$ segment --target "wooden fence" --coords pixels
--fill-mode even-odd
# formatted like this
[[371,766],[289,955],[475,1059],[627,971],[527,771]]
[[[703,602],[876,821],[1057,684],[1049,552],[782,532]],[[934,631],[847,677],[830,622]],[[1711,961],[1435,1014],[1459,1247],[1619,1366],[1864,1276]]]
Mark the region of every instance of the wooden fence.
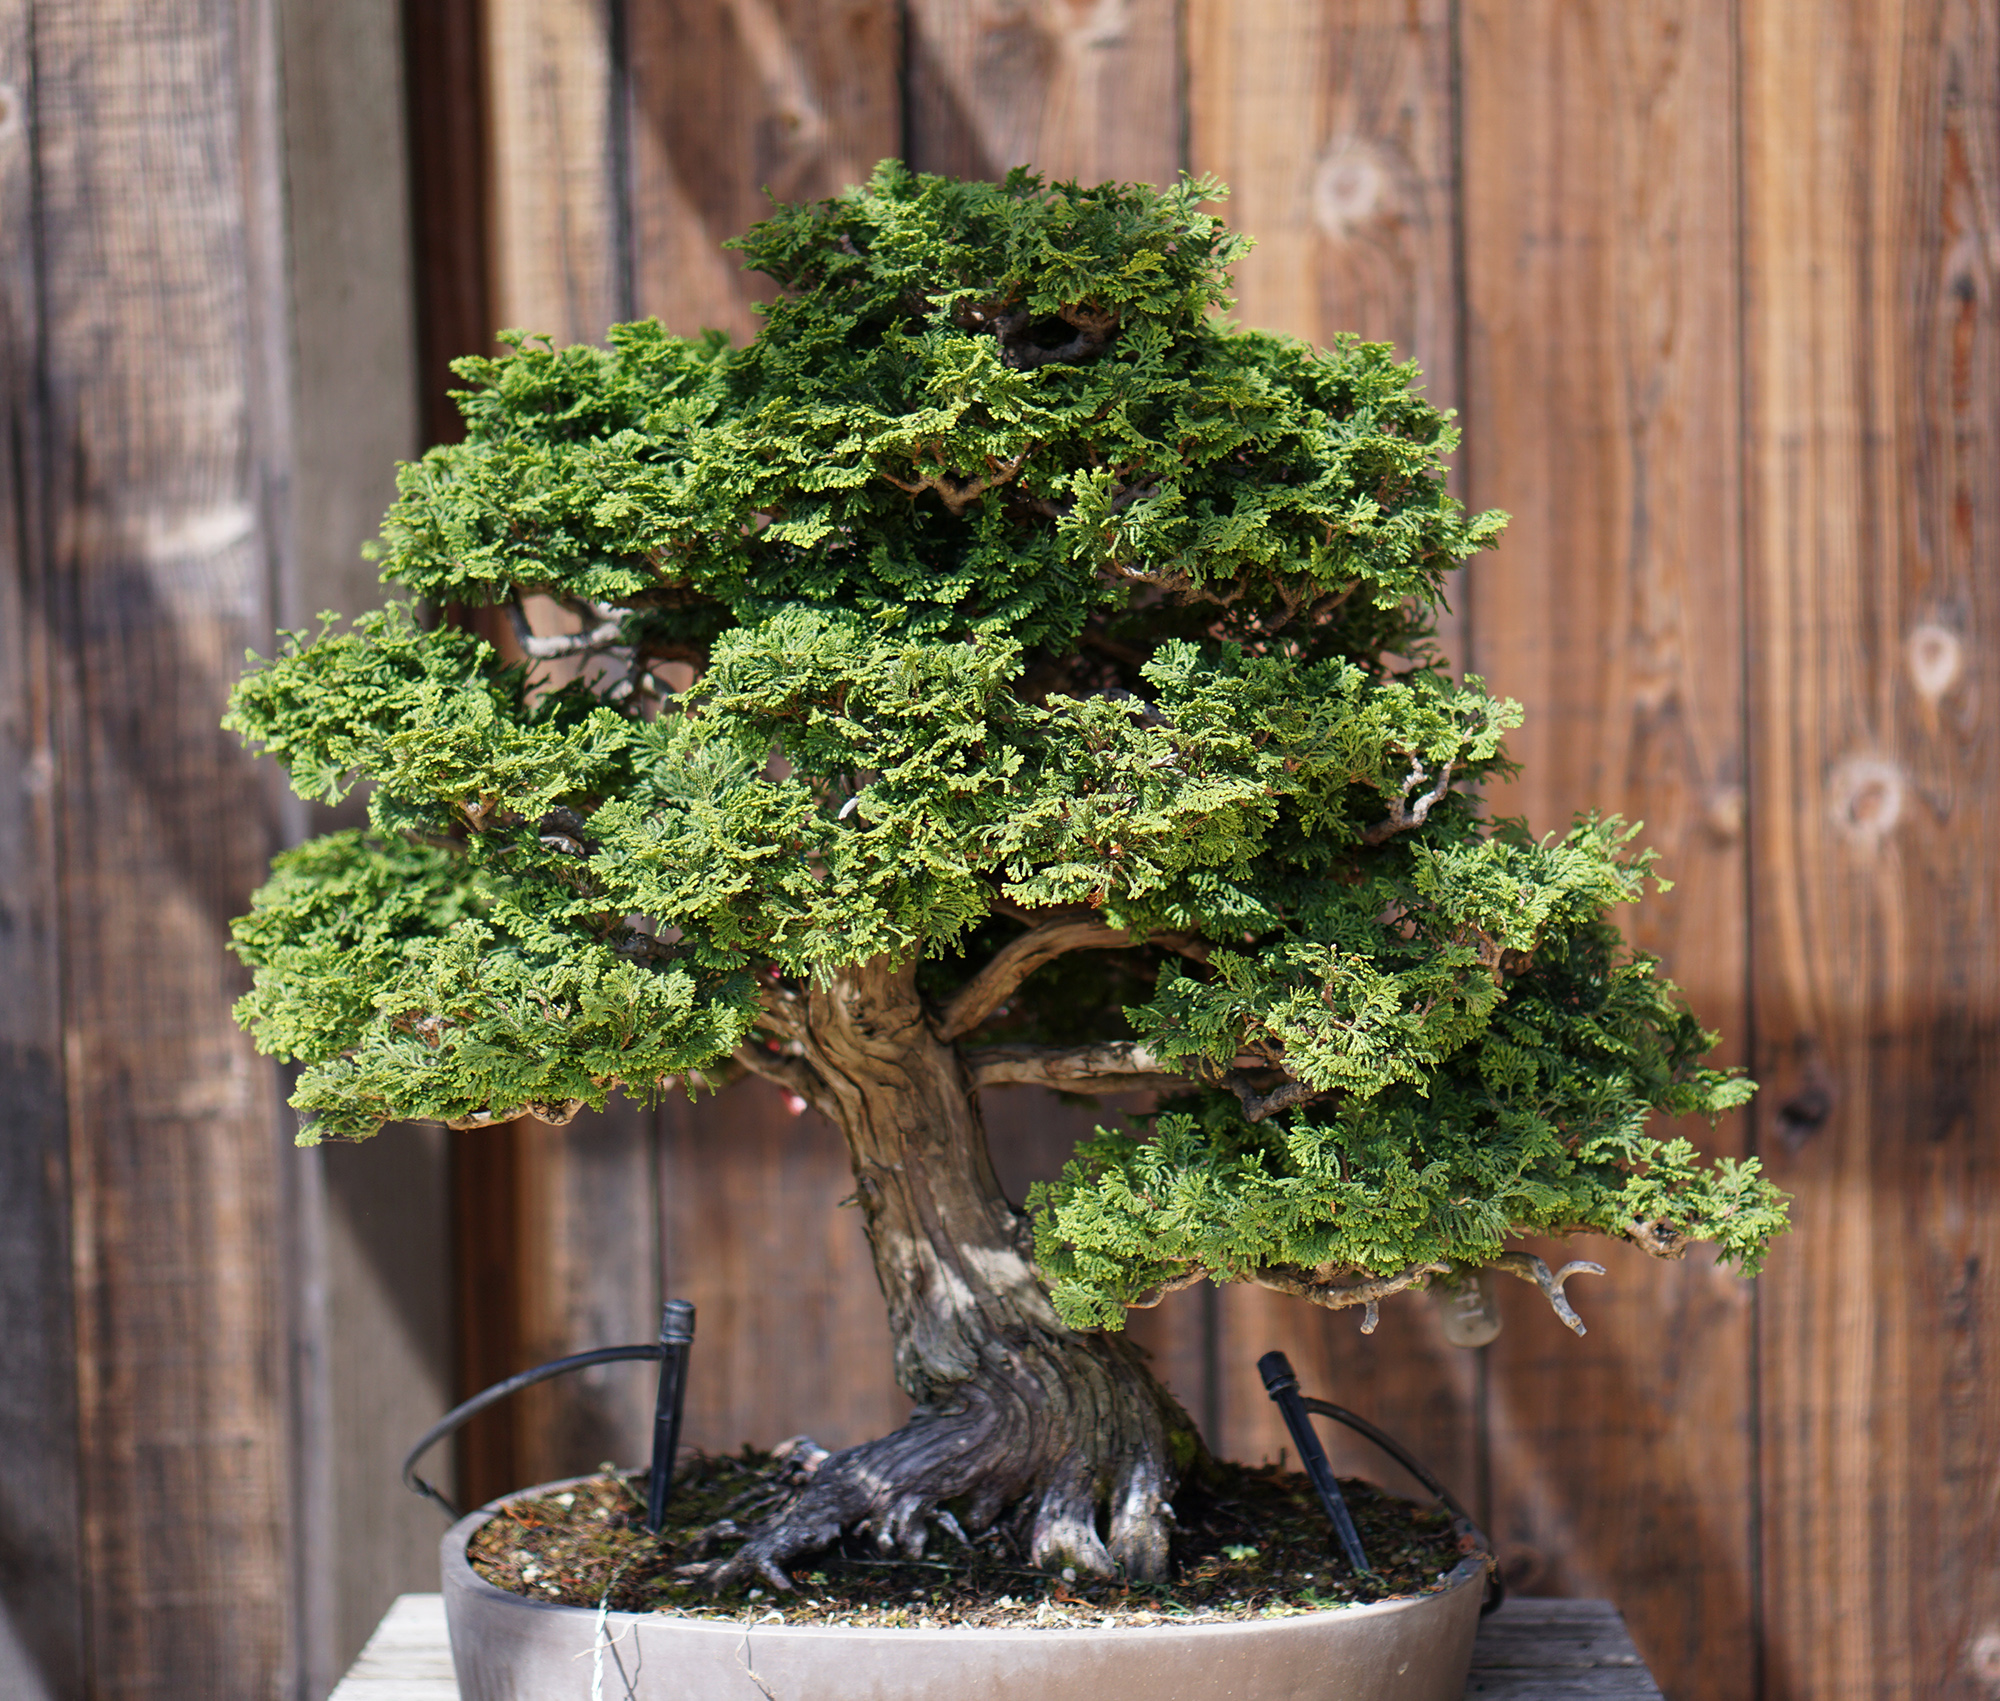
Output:
[[[417,0],[404,13],[427,428],[440,431],[438,361],[505,324],[580,340],[634,315],[748,333],[753,290],[718,246],[779,197],[829,194],[893,153],[923,168],[994,176],[1016,162],[1083,179],[1217,172],[1258,249],[1238,270],[1239,318],[1321,340],[1347,328],[1398,342],[1463,418],[1460,494],[1515,516],[1504,547],[1468,570],[1450,638],[1462,663],[1526,706],[1521,779],[1496,801],[1546,830],[1588,803],[1640,818],[1678,885],[1631,924],[1765,1087],[1710,1143],[1759,1156],[1796,1199],[1794,1228],[1759,1283],[1611,1248],[1577,1342],[1522,1288],[1493,1347],[1449,1349],[1420,1297],[1386,1304],[1380,1332],[1251,1290],[1182,1293],[1136,1327],[1221,1450],[1254,1457],[1281,1444],[1253,1360],[1283,1346],[1310,1384],[1397,1430],[1481,1504],[1516,1588],[1614,1598],[1674,1701],[2000,1695],[2000,883],[1991,849],[2000,825],[2000,16],[1984,0]],[[272,845],[300,829],[211,726],[236,654],[320,587],[285,503],[334,450],[300,452],[301,393],[340,382],[312,326],[294,140],[292,291],[281,283],[279,62],[307,0],[0,0],[0,335],[10,366],[0,759],[22,804],[0,820],[0,1046],[16,1121],[0,1150],[8,1449],[0,1449],[0,1674],[25,1696],[310,1693],[422,1530],[369,1526],[341,1631],[314,1550],[310,1382],[287,1347],[333,1339],[292,1280],[301,1170],[274,1138],[276,1083],[229,1028],[219,934]],[[837,1445],[897,1421],[877,1300],[834,1133],[753,1084],[700,1106],[453,1137],[451,1190],[462,1384],[651,1329],[663,1289],[700,1307],[690,1428],[708,1446],[808,1430]],[[609,1369],[469,1438],[467,1486],[490,1489],[643,1451],[644,1380]],[[1054,1168],[1078,1120],[1026,1093],[994,1101],[996,1156],[1010,1186]],[[317,86],[295,50],[282,87]]]

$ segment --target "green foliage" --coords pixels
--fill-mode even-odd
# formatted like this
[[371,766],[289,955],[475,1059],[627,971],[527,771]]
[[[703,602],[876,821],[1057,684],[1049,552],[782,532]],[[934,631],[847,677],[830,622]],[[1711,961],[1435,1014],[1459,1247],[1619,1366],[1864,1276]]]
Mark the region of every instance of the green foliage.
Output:
[[[619,325],[602,351],[510,337],[507,356],[460,362],[469,437],[404,468],[382,541],[385,578],[433,604],[566,607],[585,630],[574,659],[534,672],[402,605],[285,643],[238,686],[226,724],[270,750],[309,798],[367,787],[371,825],[286,854],[235,935],[256,984],[239,1011],[268,1052],[296,1061],[311,1135],[365,1136],[387,1120],[484,1116],[659,1087],[769,1036],[762,995],[883,955],[926,958],[925,986],[942,1000],[1018,933],[1020,910],[1092,912],[1133,937],[1131,950],[1060,961],[1022,985],[980,1038],[1140,1041],[1199,1088],[1139,1130],[1100,1135],[1038,1201],[1041,1257],[1066,1316],[1109,1327],[1146,1288],[1198,1269],[1226,1280],[1270,1264],[1386,1272],[1434,1256],[1477,1262],[1518,1232],[1663,1223],[1750,1263],[1782,1219],[1754,1164],[1702,1167],[1685,1141],[1644,1132],[1649,1112],[1718,1114],[1750,1088],[1699,1063],[1710,1042],[1648,961],[1621,953],[1605,911],[1636,897],[1648,864],[1611,820],[1543,841],[1480,815],[1478,783],[1509,771],[1501,742],[1519,711],[1444,673],[1428,637],[1447,570],[1497,537],[1502,515],[1464,516],[1442,481],[1453,430],[1386,347],[1344,338],[1326,351],[1228,325],[1225,270],[1247,246],[1199,208],[1215,185],[958,184],[885,164],[862,190],[775,214],[737,246],[785,289],[748,347]],[[1312,1094],[1256,1123],[1221,1081],[1231,1074]],[[1205,939],[1198,967],[1147,939]]]
[[[1326,352],[1218,322],[1226,266],[1245,246],[1197,207],[1215,185],[1051,187],[1020,171],[998,186],[920,177],[892,164],[836,202],[784,209],[739,245],[788,289],[749,348],[681,341],[653,322],[612,328],[609,349],[551,349],[510,334],[511,356],[460,361],[469,437],[405,469],[385,531],[386,577],[433,601],[498,602],[525,588],[641,606],[657,634],[704,639],[797,602],[846,608],[909,637],[984,633],[1058,650],[1150,588],[1190,592],[1193,612],[1248,635],[1325,595],[1349,594],[1357,630],[1385,623],[1388,646],[1420,637],[1404,605],[1434,599],[1446,568],[1497,536],[1499,515],[1467,520],[1444,490],[1440,458],[1457,439],[1386,346],[1345,339]],[[1044,359],[1078,330],[1110,324],[1098,359]],[[1311,641],[1337,643],[1337,622]]]

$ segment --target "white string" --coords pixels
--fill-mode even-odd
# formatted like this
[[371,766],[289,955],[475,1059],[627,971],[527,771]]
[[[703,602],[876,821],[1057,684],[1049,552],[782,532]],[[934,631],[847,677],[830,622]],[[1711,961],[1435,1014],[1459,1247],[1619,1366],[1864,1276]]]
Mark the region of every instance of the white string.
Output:
[[613,1590],[630,1560],[620,1564],[609,1579],[600,1599],[594,1630],[592,1657],[591,1701],[603,1701],[603,1678],[604,1654],[611,1641],[606,1635],[609,1606]]

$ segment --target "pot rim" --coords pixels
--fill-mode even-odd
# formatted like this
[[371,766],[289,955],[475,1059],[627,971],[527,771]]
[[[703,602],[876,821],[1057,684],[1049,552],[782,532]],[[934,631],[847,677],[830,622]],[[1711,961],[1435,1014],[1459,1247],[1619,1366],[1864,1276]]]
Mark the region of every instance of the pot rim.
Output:
[[[676,1630],[734,1636],[825,1637],[846,1640],[869,1638],[913,1639],[930,1636],[968,1644],[977,1640],[1032,1639],[1036,1644],[1057,1639],[1168,1632],[1210,1635],[1265,1633],[1276,1627],[1399,1614],[1437,1602],[1472,1584],[1483,1582],[1492,1558],[1484,1549],[1465,1556],[1431,1589],[1377,1601],[1249,1619],[1206,1623],[1168,1618],[1152,1625],[1048,1627],[957,1626],[907,1627],[775,1624],[686,1617],[670,1613],[612,1609],[605,1614],[607,1623],[671,1626]],[[552,1614],[571,1614],[595,1622],[599,1609],[545,1601],[504,1590],[486,1580],[471,1566],[468,1553],[471,1536],[510,1502],[527,1496],[559,1491],[596,1480],[594,1473],[522,1488],[489,1502],[456,1521],[441,1538],[442,1577],[447,1594],[459,1589],[517,1608]]]

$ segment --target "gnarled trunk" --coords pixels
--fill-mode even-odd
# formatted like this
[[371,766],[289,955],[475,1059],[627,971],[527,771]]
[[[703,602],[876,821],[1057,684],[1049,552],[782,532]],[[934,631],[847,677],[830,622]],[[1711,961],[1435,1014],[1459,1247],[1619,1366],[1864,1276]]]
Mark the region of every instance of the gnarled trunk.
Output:
[[1169,1495],[1200,1445],[1192,1424],[1126,1340],[1072,1330],[1059,1319],[1031,1270],[1029,1223],[999,1191],[971,1083],[955,1048],[935,1037],[915,988],[914,965],[897,968],[879,960],[847,971],[810,994],[800,1040],[818,1080],[814,1098],[846,1134],[895,1345],[895,1374],[919,1407],[904,1429],[826,1458],[795,1502],[760,1526],[710,1579],[719,1585],[756,1571],[783,1588],[783,1565],[857,1527],[871,1528],[880,1547],[920,1555],[934,1517],[977,1533],[1001,1521],[1014,1527],[1032,1563],[1148,1578],[1164,1576]]

